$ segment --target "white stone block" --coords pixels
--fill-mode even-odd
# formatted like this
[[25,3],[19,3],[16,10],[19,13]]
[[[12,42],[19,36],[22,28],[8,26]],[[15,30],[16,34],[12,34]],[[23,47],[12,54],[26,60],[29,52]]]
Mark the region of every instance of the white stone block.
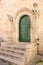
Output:
[[7,43],[5,42],[1,42],[1,47],[5,46]]

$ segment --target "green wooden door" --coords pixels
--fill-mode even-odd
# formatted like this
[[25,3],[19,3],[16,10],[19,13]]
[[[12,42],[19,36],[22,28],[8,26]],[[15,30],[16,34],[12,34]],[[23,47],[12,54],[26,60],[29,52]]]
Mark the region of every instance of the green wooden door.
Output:
[[22,42],[30,42],[31,41],[30,36],[30,17],[27,15],[23,15],[25,16],[22,16],[19,22],[19,41]]

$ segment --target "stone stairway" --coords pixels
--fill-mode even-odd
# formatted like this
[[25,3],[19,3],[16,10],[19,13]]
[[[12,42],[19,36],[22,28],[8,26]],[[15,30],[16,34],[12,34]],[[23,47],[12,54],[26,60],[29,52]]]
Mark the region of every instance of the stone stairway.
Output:
[[20,43],[16,44],[7,44],[2,47],[0,47],[0,58],[8,61],[14,63],[14,65],[26,65],[28,62],[29,61],[37,54],[37,45],[33,43],[29,44],[30,43]]

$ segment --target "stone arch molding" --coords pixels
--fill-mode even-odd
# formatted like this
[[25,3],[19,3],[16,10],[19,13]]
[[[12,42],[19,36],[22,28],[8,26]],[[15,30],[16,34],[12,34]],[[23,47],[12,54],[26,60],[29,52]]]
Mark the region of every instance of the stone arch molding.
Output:
[[19,22],[20,18],[24,15],[26,15],[30,16],[31,24],[31,42],[34,42],[34,17],[31,11],[27,8],[22,8],[24,9],[21,9],[16,13],[15,18],[15,25],[16,31],[14,31],[15,33],[15,38],[16,42],[19,42]]

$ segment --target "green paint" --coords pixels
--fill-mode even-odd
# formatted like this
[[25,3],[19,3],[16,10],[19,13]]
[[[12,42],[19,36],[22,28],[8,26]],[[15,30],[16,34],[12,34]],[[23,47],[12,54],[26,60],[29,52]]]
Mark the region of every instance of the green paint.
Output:
[[22,16],[19,22],[19,41],[22,42],[30,42],[31,41],[30,36],[30,17],[27,15],[23,15],[25,16]]

